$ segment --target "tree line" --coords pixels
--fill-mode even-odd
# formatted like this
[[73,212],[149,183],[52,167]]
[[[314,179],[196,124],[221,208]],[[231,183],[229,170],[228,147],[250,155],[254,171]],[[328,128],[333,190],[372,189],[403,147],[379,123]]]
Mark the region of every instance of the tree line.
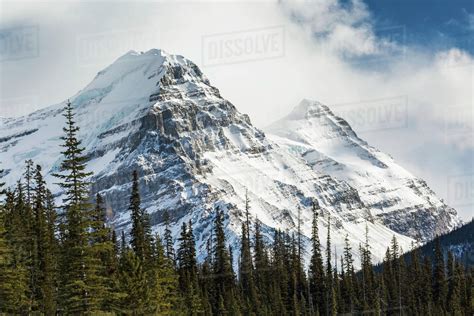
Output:
[[206,245],[205,259],[198,263],[192,222],[183,223],[178,241],[173,240],[169,213],[164,213],[164,235],[153,234],[148,213],[141,207],[138,173],[133,171],[129,207],[131,230],[118,236],[107,221],[104,199],[100,194],[90,199],[90,173],[86,172],[86,158],[79,136],[72,106],[68,101],[64,114],[63,159],[56,176],[64,194],[63,204],[58,208],[44,178],[41,167],[28,160],[22,178],[13,189],[0,189],[5,198],[0,204],[0,313],[15,314],[167,315],[408,315],[473,315],[472,267],[464,267],[450,252],[446,259],[438,243],[433,258],[420,255],[415,247],[409,261],[404,260],[395,236],[387,249],[381,270],[374,269],[367,228],[365,242],[359,248],[361,270],[355,271],[353,251],[346,235],[344,251],[339,258],[332,249],[330,219],[328,223],[325,251],[320,243],[318,225],[321,210],[316,202],[312,208],[313,216],[309,266],[304,263],[305,248],[301,239],[299,220],[296,233],[273,231],[273,241],[268,243],[260,221],[250,221],[250,203],[246,197],[244,219],[241,229],[241,242],[239,252],[226,246],[225,215],[219,208],[215,209],[211,236]]

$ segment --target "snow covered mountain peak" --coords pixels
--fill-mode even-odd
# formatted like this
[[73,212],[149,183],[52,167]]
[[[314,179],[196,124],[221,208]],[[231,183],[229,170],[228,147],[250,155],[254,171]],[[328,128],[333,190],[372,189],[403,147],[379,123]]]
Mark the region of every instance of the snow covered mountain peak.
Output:
[[147,98],[151,101],[153,95],[157,95],[163,86],[180,82],[194,83],[196,86],[200,83],[207,84],[209,83],[197,66],[189,60],[179,55],[172,55],[158,49],[152,49],[146,52],[142,52],[130,51],[119,58],[113,63],[98,73],[96,77],[82,90],[72,99],[73,105],[80,106],[87,102],[108,104],[111,103],[123,103],[132,100]]
[[[381,259],[392,236],[396,235],[405,250],[415,238],[427,240],[439,233],[448,232],[459,223],[455,210],[444,204],[424,183],[399,166],[389,157],[361,140],[344,120],[334,115],[327,106],[315,101],[304,100],[287,116],[266,129],[267,135],[252,125],[248,116],[239,112],[234,105],[222,97],[196,65],[186,58],[155,49],[144,53],[130,51],[103,70],[89,84],[70,99],[76,112],[76,120],[80,128],[80,137],[87,152],[89,170],[94,172],[92,192],[101,192],[113,216],[111,221],[117,230],[130,230],[128,207],[132,170],[138,170],[143,206],[149,212],[154,231],[161,231],[164,211],[170,212],[176,237],[183,222],[193,222],[199,257],[204,258],[206,241],[210,236],[216,207],[225,211],[226,230],[230,244],[237,250],[247,194],[250,200],[252,218],[261,220],[265,237],[271,240],[273,229],[295,231],[299,215],[303,235],[309,237],[311,232],[312,201],[317,200],[323,212],[320,222],[322,232],[331,222],[335,246],[342,249],[345,235],[349,235],[354,250],[364,239],[365,224],[369,226],[375,259]],[[7,174],[4,180],[11,186],[21,177],[23,162],[31,158],[45,170],[47,183],[57,182],[52,176],[61,162],[61,138],[64,119],[61,113],[64,104],[57,104],[24,117],[0,120],[0,159]],[[59,196],[59,187],[53,191]]]
[[305,118],[307,119],[313,117],[322,111],[327,110],[328,108],[320,102],[307,99],[303,99],[285,118],[285,119],[290,120],[299,120]]

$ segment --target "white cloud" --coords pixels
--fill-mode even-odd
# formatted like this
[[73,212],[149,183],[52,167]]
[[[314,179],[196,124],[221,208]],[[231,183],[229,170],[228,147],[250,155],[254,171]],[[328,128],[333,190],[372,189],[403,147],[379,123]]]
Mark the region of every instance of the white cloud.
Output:
[[[334,0],[320,0],[312,2],[234,2],[222,3],[210,2],[188,3],[153,2],[111,4],[106,2],[18,4],[14,2],[2,4],[1,28],[27,24],[39,25],[40,43],[38,58],[0,62],[0,103],[2,114],[24,112],[64,100],[86,85],[99,70],[130,49],[145,50],[155,47],[186,56],[200,65],[213,84],[242,112],[248,113],[257,126],[262,127],[284,115],[303,98],[313,98],[330,105],[371,102],[402,95],[407,101],[407,127],[384,131],[378,130],[360,134],[370,143],[391,154],[411,171],[424,178],[442,196],[446,196],[446,179],[449,175],[469,172],[474,173],[473,158],[472,122],[473,58],[466,52],[454,48],[438,53],[425,48],[407,46],[404,41],[406,26],[398,25],[381,30],[374,30],[373,18],[362,1],[358,0],[343,5]],[[285,33],[282,57],[208,67],[203,67],[202,63],[206,49],[203,45],[203,38],[217,33],[248,34],[248,30],[263,29],[280,25]],[[79,55],[84,53],[80,41],[89,38],[101,54]],[[5,100],[20,99],[26,95],[37,101],[36,105],[10,106]],[[91,56],[85,64],[79,56]],[[92,41],[102,39],[101,45]]]

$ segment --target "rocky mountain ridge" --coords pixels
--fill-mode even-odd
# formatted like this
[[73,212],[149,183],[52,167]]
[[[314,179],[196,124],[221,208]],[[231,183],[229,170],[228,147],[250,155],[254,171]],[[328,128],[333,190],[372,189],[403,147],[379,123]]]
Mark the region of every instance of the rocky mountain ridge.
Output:
[[[216,208],[224,209],[227,236],[230,244],[237,250],[246,194],[250,200],[252,218],[262,221],[265,237],[271,239],[273,228],[291,231],[295,231],[299,215],[305,237],[310,237],[311,205],[315,199],[323,210],[319,228],[323,235],[330,218],[336,248],[341,248],[347,233],[355,250],[363,239],[365,226],[368,225],[375,258],[380,260],[393,234],[397,236],[405,250],[415,238],[428,239],[451,230],[460,223],[455,211],[440,200],[423,182],[395,164],[392,159],[361,140],[344,120],[333,115],[329,108],[319,103],[305,100],[287,117],[269,127],[265,133],[252,125],[248,116],[239,112],[234,105],[222,97],[197,66],[188,59],[159,50],[151,50],[145,53],[129,52],[98,74],[90,84],[71,98],[83,142],[89,158],[89,169],[94,172],[92,191],[101,193],[105,197],[113,226],[118,230],[129,229],[128,197],[131,184],[131,171],[139,171],[143,206],[150,213],[154,231],[161,231],[164,210],[170,211],[175,237],[183,221],[192,221],[200,258],[204,258],[206,241],[209,237]],[[7,172],[5,179],[10,186],[21,176],[21,166],[26,159],[32,159],[48,173],[46,180],[53,184],[52,175],[59,166],[63,104],[58,104],[23,117],[0,120],[0,159]],[[59,188],[53,187],[59,197]]]

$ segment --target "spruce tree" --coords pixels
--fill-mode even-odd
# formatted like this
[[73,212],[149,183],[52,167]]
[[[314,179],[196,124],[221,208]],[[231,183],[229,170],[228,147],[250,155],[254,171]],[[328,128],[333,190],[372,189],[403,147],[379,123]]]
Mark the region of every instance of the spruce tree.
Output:
[[143,261],[132,250],[127,247],[121,249],[119,264],[119,275],[118,273],[119,284],[118,293],[124,293],[124,295],[119,298],[115,308],[118,312],[123,314],[142,315],[154,313],[153,307],[155,302],[152,302],[153,294],[153,289],[150,285],[150,275],[145,268]]
[[165,229],[164,234],[164,240],[165,254],[168,259],[172,261],[175,261],[174,244],[172,234],[170,227],[170,216],[168,211],[164,211],[163,217]]
[[345,276],[343,280],[344,296],[343,298],[344,304],[347,308],[346,312],[354,313],[356,305],[355,280],[355,273],[353,263],[352,253],[352,249],[350,245],[347,233],[344,241],[345,241],[343,261],[343,266],[340,268],[344,269]]
[[6,218],[5,220],[6,213],[5,209],[0,203],[0,314],[27,314],[29,310],[28,283],[28,276],[27,269],[21,261],[16,260],[17,256],[15,253],[15,249],[9,241],[7,235],[5,224]]
[[270,264],[268,256],[264,239],[262,233],[261,224],[259,220],[255,218],[255,222],[254,247],[254,254],[255,272],[253,275],[255,287],[258,294],[255,303],[258,307],[264,302],[268,302],[270,298],[269,297],[270,289],[268,284],[271,277],[270,273]]
[[250,206],[250,201],[248,197],[248,193],[246,190],[245,201],[245,220],[242,224],[241,233],[241,241],[239,265],[239,280],[245,306],[244,311],[250,314],[258,305],[257,293],[255,285],[254,274],[254,267],[251,250],[250,231],[250,216],[249,212]]
[[375,279],[372,260],[372,256],[370,248],[369,239],[369,231],[368,226],[366,223],[365,234],[365,242],[362,248],[361,246],[362,272],[362,302],[363,309],[376,309],[376,288]]
[[51,199],[51,194],[47,188],[42,175],[41,167],[37,164],[34,174],[34,184],[35,182],[34,192],[30,192],[33,205],[33,211],[35,219],[34,224],[34,229],[35,233],[34,244],[35,253],[34,255],[33,280],[36,300],[39,302],[39,310],[45,314],[54,314],[56,309],[56,270],[57,266],[56,261],[56,252],[57,246],[55,236],[55,217],[50,213],[55,212]]
[[0,197],[6,193],[4,186],[5,186],[5,182],[2,181],[3,175],[4,177],[4,170],[0,168]]
[[272,311],[276,314],[286,314],[286,308],[285,303],[289,300],[288,296],[288,285],[289,279],[287,270],[285,266],[286,261],[288,256],[283,238],[282,232],[278,230],[275,230],[273,240],[271,269],[272,275],[271,281],[272,295]]
[[60,172],[54,175],[62,181],[58,184],[63,188],[65,220],[63,228],[62,256],[62,267],[63,283],[60,291],[64,310],[68,313],[79,313],[91,311],[91,299],[89,285],[89,280],[94,278],[93,271],[89,265],[88,237],[89,227],[88,215],[90,206],[88,202],[89,185],[88,178],[93,174],[86,171],[86,162],[87,158],[84,154],[85,148],[81,147],[81,142],[78,138],[79,127],[75,123],[72,104],[68,101],[65,110],[66,125],[63,129],[65,135],[62,137],[64,150],[62,151],[63,159],[60,165]]
[[129,209],[131,213],[132,228],[130,233],[131,237],[130,242],[132,248],[136,255],[140,260],[144,260],[149,258],[150,252],[150,238],[151,237],[147,236],[148,232],[147,221],[146,217],[147,215],[141,207],[141,202],[139,190],[138,174],[136,170],[134,170],[132,176],[132,186],[130,198],[130,204]]
[[448,283],[447,304],[448,312],[452,315],[462,315],[461,298],[461,280],[462,276],[460,272],[457,267],[456,261],[452,252],[450,250],[448,253],[447,269],[448,273]]
[[253,263],[250,245],[250,241],[248,238],[248,227],[247,223],[243,223],[242,228],[241,247],[239,267],[239,279],[242,293],[247,305],[246,307],[247,313],[251,313],[251,312],[257,305],[257,295],[255,286],[254,282]]
[[[163,246],[160,238],[156,235],[155,241],[153,258],[154,258],[153,264],[148,271],[149,279],[149,286],[151,289],[151,302],[150,306],[154,312],[159,315],[168,315],[177,309],[178,301],[179,280],[175,270],[176,263],[165,256]],[[191,304],[199,310],[199,304],[193,300]],[[191,297],[196,298],[192,289],[192,291]]]
[[309,306],[313,306],[315,313],[322,312],[324,309],[324,294],[325,290],[324,279],[324,272],[323,261],[321,252],[321,248],[319,236],[318,221],[318,205],[316,200],[312,207],[313,218],[312,225],[312,235],[311,237],[312,249],[309,270],[309,282],[311,295],[310,296],[311,301]]
[[325,308],[328,315],[337,315],[337,301],[334,284],[333,279],[333,271],[331,262],[332,258],[331,251],[331,239],[330,235],[331,227],[330,229],[331,223],[331,218],[328,214],[328,227],[327,234],[326,257],[326,306]]
[[188,225],[183,222],[177,255],[178,264],[179,288],[183,296],[184,304],[184,308],[187,312],[188,315],[196,315],[204,312],[204,308],[200,297],[200,293],[198,281],[198,271],[195,250],[195,245],[194,236],[192,230],[191,221]]
[[33,181],[35,170],[34,166],[34,162],[30,159],[25,161],[25,165],[26,165],[24,174],[23,174],[25,181],[25,190],[26,202],[28,205],[32,205],[33,199]]
[[297,232],[296,245],[297,249],[296,256],[294,263],[294,268],[296,273],[297,281],[297,296],[300,303],[304,305],[304,301],[306,300],[307,294],[307,290],[308,286],[306,276],[304,271],[303,262],[303,258],[302,258],[304,250],[302,241],[301,220],[301,209],[298,209],[297,220]]
[[230,312],[234,305],[234,277],[232,268],[230,264],[230,255],[228,252],[226,245],[226,239],[224,229],[224,215],[221,210],[217,209],[214,224],[214,238],[213,261],[213,266],[212,270],[214,282],[213,291],[213,299],[212,306],[216,307],[215,312],[219,313]]
[[421,311],[423,315],[433,315],[433,291],[432,286],[433,282],[432,281],[432,263],[429,257],[425,256],[423,259],[422,271],[421,284],[420,286],[422,294],[423,302]]
[[5,216],[4,223],[6,231],[6,238],[12,249],[12,259],[15,266],[26,271],[26,277],[28,281],[28,290],[27,294],[28,300],[28,310],[35,311],[38,309],[38,301],[36,298],[37,291],[36,272],[35,267],[37,267],[37,256],[34,226],[34,219],[31,208],[26,202],[22,183],[18,181],[16,188],[13,192],[9,191],[7,193],[6,203],[4,208],[5,212]]
[[409,279],[417,286],[414,286],[410,294],[411,298],[410,298],[412,302],[410,308],[414,314],[418,314],[422,313],[423,307],[423,302],[425,298],[424,295],[422,286],[423,282],[422,268],[420,262],[419,248],[414,248],[411,253],[411,262],[409,270]]
[[90,223],[89,242],[90,246],[88,249],[90,253],[89,255],[88,262],[92,271],[89,283],[89,290],[91,294],[90,304],[94,310],[112,311],[113,307],[114,295],[113,291],[115,274],[115,260],[114,244],[112,240],[112,235],[111,230],[106,223],[107,219],[103,199],[101,195],[97,193],[95,207],[91,210],[89,218]]
[[442,251],[439,237],[437,237],[435,247],[434,257],[433,293],[433,299],[437,313],[444,313],[446,309],[445,305],[447,293],[447,288],[445,268],[444,256]]

